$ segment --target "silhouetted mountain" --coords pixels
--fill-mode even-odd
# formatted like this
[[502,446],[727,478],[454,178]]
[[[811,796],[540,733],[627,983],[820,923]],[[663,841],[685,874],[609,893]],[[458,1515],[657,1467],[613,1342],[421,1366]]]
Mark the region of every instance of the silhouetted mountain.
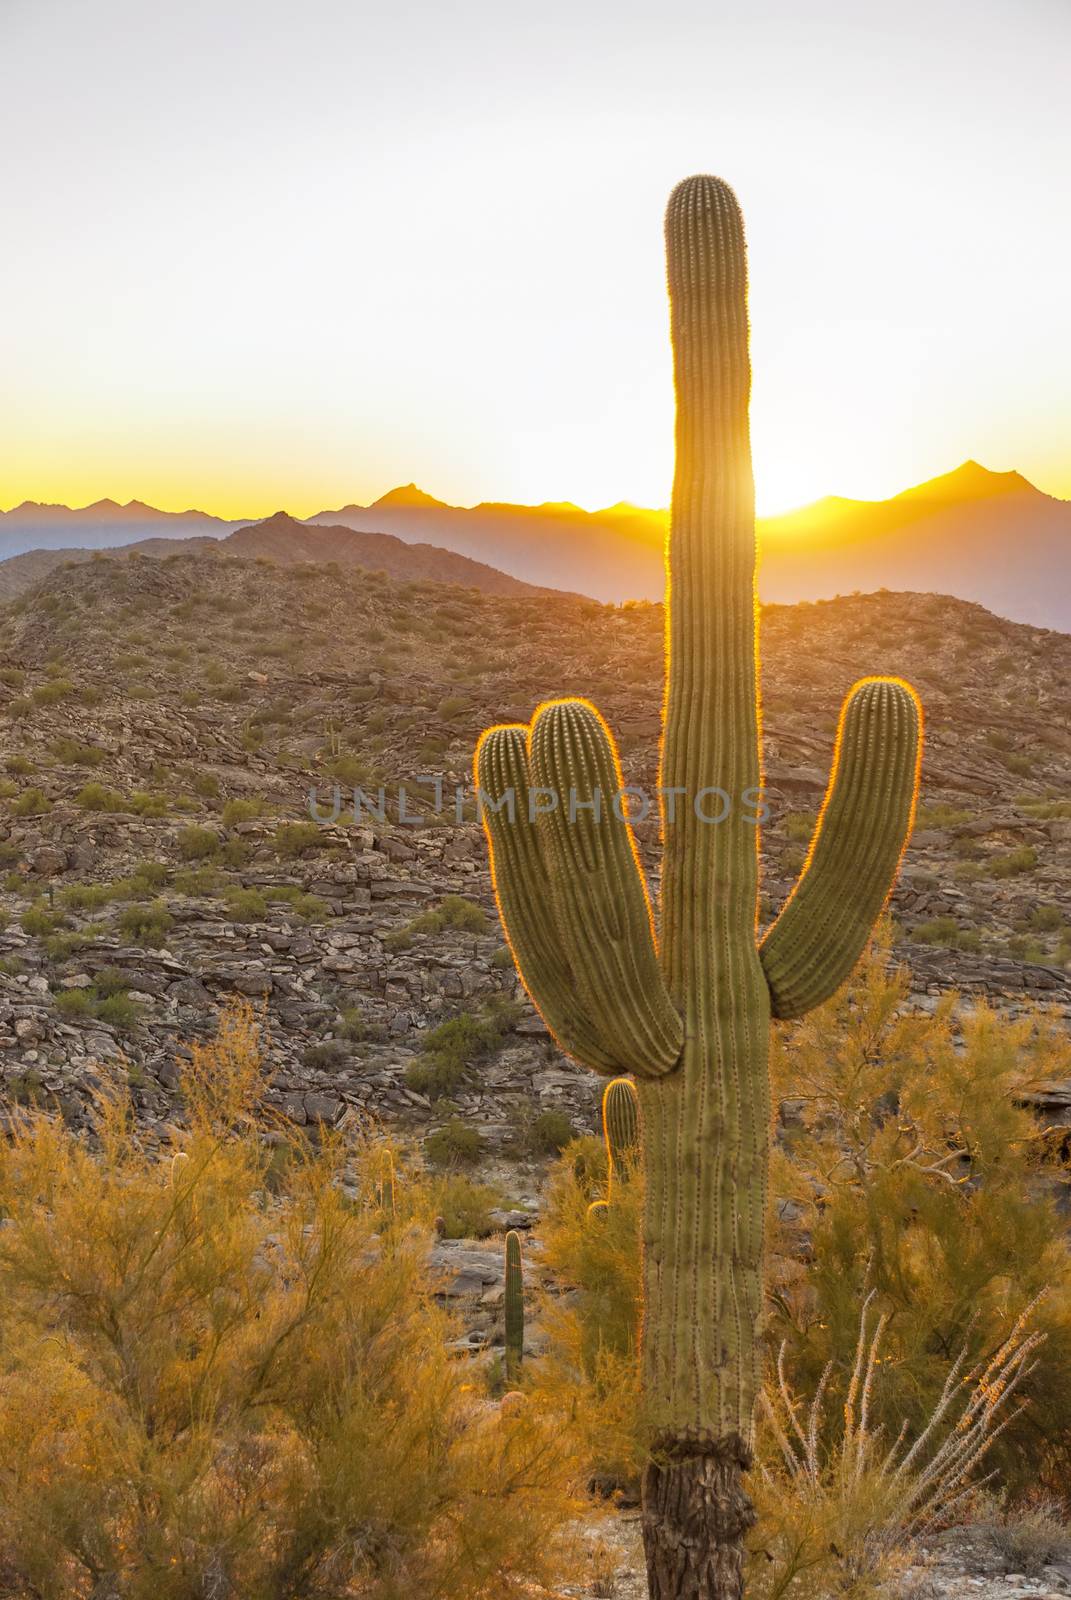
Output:
[[[1016,472],[994,473],[970,460],[957,469],[886,500],[871,502],[829,497],[787,515],[759,520],[761,598],[789,603],[881,588],[903,591],[937,590],[973,600],[1008,618],[1065,630],[1071,628],[1071,504],[1045,495]],[[478,559],[489,560],[531,582],[562,586],[604,599],[661,598],[663,586],[662,552],[669,514],[622,503],[590,514],[570,504],[529,507],[482,503],[469,510],[390,495],[371,508],[352,506],[309,519],[362,528],[372,516],[403,538],[427,538]]]
[[158,558],[197,552],[223,557],[267,558],[277,565],[333,562],[345,567],[359,567],[386,572],[390,577],[413,581],[430,580],[458,585],[496,595],[528,595],[561,592],[543,589],[447,549],[421,543],[408,543],[388,533],[355,530],[342,526],[310,526],[281,511],[266,520],[241,527],[221,540],[202,536],[187,539],[155,537],[109,548],[37,549],[0,561],[0,600],[9,600],[26,591],[58,567],[106,558],[140,556]]
[[134,499],[124,505],[106,498],[84,507],[72,508],[65,505],[26,501],[6,512],[0,511],[0,556],[14,556],[26,551],[70,547],[94,549],[120,545],[153,536],[184,538],[200,536],[221,537],[251,519],[225,520],[197,510],[164,512]]
[[[761,598],[786,603],[883,588],[899,591],[941,591],[980,603],[1006,618],[1071,630],[1071,503],[1044,494],[1016,472],[994,473],[970,460],[953,471],[879,502],[828,497],[784,516],[759,520]],[[527,506],[485,502],[470,508],[450,506],[411,484],[390,491],[368,506],[352,504],[289,524],[282,546],[302,550],[300,530],[316,528],[339,539],[351,532],[425,549],[424,562],[440,567],[448,552],[541,588],[583,593],[604,600],[659,599],[663,589],[662,554],[669,514],[622,503],[590,513],[568,502]],[[137,538],[221,538],[251,526],[247,521],[227,523],[201,512],[163,513],[134,501],[125,506],[103,501],[79,510],[28,503],[0,516],[0,550],[17,557],[18,566],[6,563],[0,589],[13,594],[48,567],[46,552],[74,560],[78,552],[133,543]],[[333,559],[385,566],[404,559],[386,543],[373,563],[372,553],[305,554],[277,559]]]

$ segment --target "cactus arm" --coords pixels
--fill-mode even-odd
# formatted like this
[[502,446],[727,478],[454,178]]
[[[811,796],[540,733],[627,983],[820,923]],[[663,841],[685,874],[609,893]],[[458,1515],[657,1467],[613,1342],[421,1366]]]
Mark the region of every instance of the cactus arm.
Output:
[[629,1181],[636,1161],[639,1144],[639,1108],[635,1086],[629,1078],[619,1077],[607,1083],[602,1102],[602,1115],[604,1139],[608,1163],[609,1191],[612,1195],[613,1184]]
[[760,956],[770,989],[773,1016],[781,1018],[799,1017],[829,998],[851,973],[890,891],[913,823],[921,752],[922,712],[916,693],[903,681],[874,678],[855,684],[842,709],[830,782],[804,870],[787,903],[761,943]]
[[527,750],[527,725],[500,725],[486,730],[478,743],[475,762],[475,777],[489,849],[493,885],[502,921],[523,985],[562,1049],[597,1072],[613,1075],[619,1071],[616,1059],[606,1050],[581,1002],[576,978],[563,953],[561,937],[552,912],[551,891],[530,806],[530,785]]
[[528,743],[531,779],[557,801],[538,817],[540,847],[550,883],[555,919],[570,968],[575,972],[586,1011],[619,1069],[652,1079],[675,1068],[683,1045],[683,1025],[672,1003],[659,966],[651,908],[632,833],[620,798],[623,782],[613,739],[595,708],[583,700],[561,700],[543,704],[534,716]]

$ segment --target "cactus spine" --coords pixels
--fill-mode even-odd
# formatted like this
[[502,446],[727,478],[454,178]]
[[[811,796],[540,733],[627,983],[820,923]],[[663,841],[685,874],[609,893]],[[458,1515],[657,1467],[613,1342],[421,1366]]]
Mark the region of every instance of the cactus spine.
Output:
[[507,1383],[513,1386],[518,1381],[523,1359],[524,1331],[524,1300],[523,1271],[520,1236],[516,1231],[510,1230],[505,1237],[505,1280],[504,1303],[505,1343],[505,1374]]
[[614,740],[594,707],[582,700],[548,701],[530,723],[491,728],[477,746],[476,768],[499,908],[523,981],[562,1047],[599,1072],[633,1074],[638,1081],[644,1174],[642,1378],[655,1449],[644,1482],[644,1533],[652,1600],[738,1596],[742,1581],[743,1537],[753,1515],[739,1475],[749,1463],[763,1302],[763,1239],[770,1129],[767,1065],[770,1018],[803,1015],[847,979],[891,886],[914,813],[922,717],[915,692],[897,680],[865,680],[852,690],[842,712],[829,789],[803,875],[777,921],[758,943],[758,837],[753,806],[760,786],[754,503],[749,434],[750,372],[743,221],[734,194],[721,180],[703,175],[680,183],[668,201],[666,236],[676,399],[676,460],[667,561],[667,665],[661,776],[663,861],[659,943],[631,829],[612,802],[622,784]]
[[639,1114],[637,1093],[634,1085],[629,1078],[615,1078],[609,1082],[603,1094],[602,1107],[603,1131],[608,1160],[609,1180],[609,1193],[612,1199],[613,1184],[628,1181],[637,1158],[639,1139]]

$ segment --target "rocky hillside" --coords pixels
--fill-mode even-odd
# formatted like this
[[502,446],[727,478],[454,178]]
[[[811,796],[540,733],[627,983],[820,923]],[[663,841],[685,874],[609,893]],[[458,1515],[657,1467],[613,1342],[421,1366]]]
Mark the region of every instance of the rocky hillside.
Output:
[[[599,703],[620,738],[627,781],[655,790],[664,617],[656,604],[618,608],[564,596],[498,596],[428,581],[407,584],[364,569],[220,558],[196,552],[160,561],[99,560],[59,570],[0,613],[0,842],[4,870],[0,951],[0,1086],[7,1101],[46,1100],[77,1124],[102,1074],[126,1077],[146,1128],[166,1141],[174,1104],[176,1042],[208,1028],[223,996],[238,992],[267,1006],[276,1103],[297,1121],[340,1120],[366,1110],[424,1136],[457,1108],[496,1152],[521,1151],[539,1112],[560,1110],[577,1129],[592,1124],[598,1084],[560,1055],[521,996],[494,914],[484,850],[467,785],[474,738],[489,721],[524,717],[547,694],[584,693]],[[776,911],[799,869],[830,761],[838,706],[850,683],[868,671],[906,675],[922,693],[928,717],[922,810],[892,910],[921,1005],[952,984],[1012,1006],[1039,999],[1071,1010],[1071,638],[1001,621],[977,607],[938,596],[878,594],[763,611],[766,773],[772,820],[765,834],[764,916]],[[434,1099],[428,1070],[447,1051],[461,1064],[448,1100]],[[332,826],[309,820],[310,789],[329,813],[334,785],[349,808]],[[351,817],[354,785],[384,800],[384,816]],[[462,1014],[464,1023],[429,1057],[429,1030]],[[638,828],[648,865],[657,866],[657,822]],[[435,789],[418,775],[441,776],[443,809],[434,815]]]
[[201,535],[186,538],[158,535],[113,548],[35,548],[0,561],[0,600],[10,600],[29,590],[58,568],[106,558],[148,557],[158,559],[195,554],[207,557],[267,558],[279,565],[331,562],[339,566],[364,568],[409,581],[431,579],[501,595],[560,593],[532,585],[484,563],[428,543],[407,543],[391,534],[374,531],[357,531],[345,526],[309,526],[280,511],[268,519],[240,528],[223,538]]

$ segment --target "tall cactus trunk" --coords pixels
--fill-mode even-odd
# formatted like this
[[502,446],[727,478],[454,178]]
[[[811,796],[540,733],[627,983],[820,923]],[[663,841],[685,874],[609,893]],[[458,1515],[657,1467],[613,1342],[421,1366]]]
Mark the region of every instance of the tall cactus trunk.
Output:
[[754,498],[748,420],[750,380],[743,226],[732,191],[714,179],[692,179],[675,189],[667,210],[666,235],[677,405],[676,460],[668,557],[666,700],[661,782],[663,797],[662,967],[669,991],[686,1023],[680,1070],[669,1079],[640,1084],[645,1157],[643,1378],[648,1407],[656,1428],[655,1457],[645,1484],[644,1528],[652,1597],[739,1594],[742,1540],[751,1512],[740,1482],[751,1432],[760,1318],[769,1114],[767,1070],[770,999],[757,948],[758,842],[755,805],[760,779],[756,652]]
[[755,593],[755,527],[748,417],[750,377],[743,226],[735,195],[717,178],[695,176],[674,190],[665,221],[677,405],[677,455],[667,567],[667,677],[662,771],[664,852],[660,942],[629,824],[615,803],[622,780],[613,737],[595,708],[583,700],[548,701],[527,724],[487,729],[477,749],[476,773],[500,913],[524,983],[561,1046],[598,1072],[637,1079],[644,1177],[642,1381],[653,1446],[643,1485],[643,1527],[651,1600],[740,1600],[745,1538],[754,1516],[746,1490],[759,1362],[770,1111],[767,1066],[770,1019],[801,1016],[828,998],[851,973],[888,892],[912,823],[921,745],[921,710],[913,690],[898,680],[864,679],[842,707],[833,772],[804,872],[775,923],[757,943],[759,751]]

